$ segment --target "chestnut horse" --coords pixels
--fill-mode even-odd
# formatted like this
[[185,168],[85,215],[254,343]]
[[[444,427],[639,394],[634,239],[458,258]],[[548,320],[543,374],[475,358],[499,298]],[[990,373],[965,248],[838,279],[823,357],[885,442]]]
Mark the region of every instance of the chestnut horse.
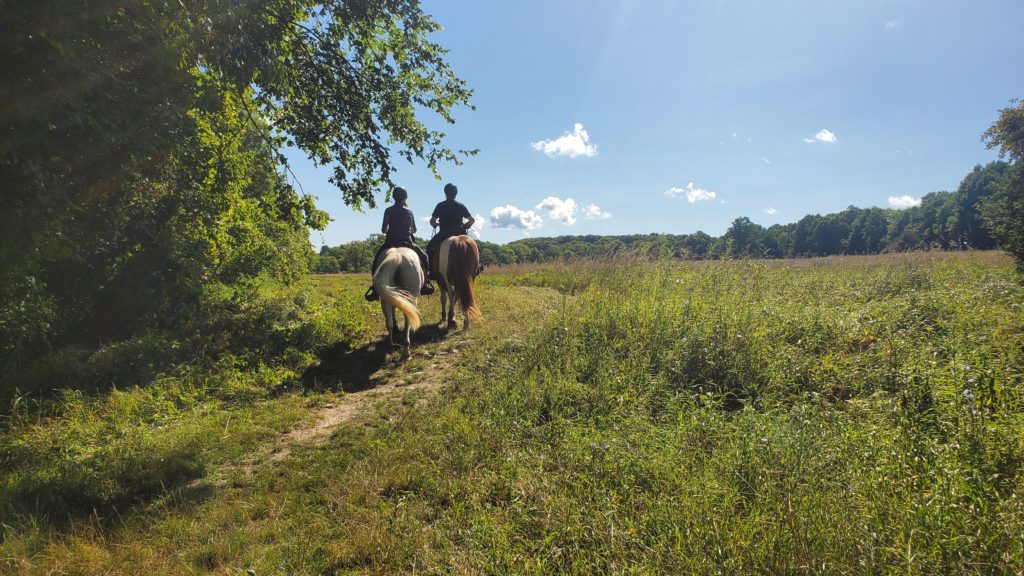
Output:
[[461,235],[445,239],[432,256],[431,265],[440,290],[441,310],[441,324],[447,322],[447,328],[452,329],[457,325],[454,319],[456,300],[461,305],[463,319],[463,330],[469,329],[471,321],[478,321],[482,319],[475,293],[475,280],[480,260],[477,245],[469,236]]
[[401,247],[388,249],[384,252],[380,264],[373,277],[373,285],[380,298],[382,311],[384,315],[391,347],[395,347],[394,334],[397,329],[396,309],[400,310],[406,319],[403,334],[404,348],[402,352],[402,358],[408,358],[410,354],[410,332],[416,330],[420,325],[420,317],[416,304],[417,298],[424,279],[424,271],[421,270],[419,257],[412,249]]

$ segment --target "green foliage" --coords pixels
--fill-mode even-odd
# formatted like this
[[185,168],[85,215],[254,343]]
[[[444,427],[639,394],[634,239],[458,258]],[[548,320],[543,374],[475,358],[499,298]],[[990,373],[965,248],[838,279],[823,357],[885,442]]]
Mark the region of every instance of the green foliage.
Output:
[[170,339],[192,342],[184,333],[204,311],[212,285],[239,288],[259,279],[288,284],[301,277],[314,257],[308,243],[308,228],[323,228],[328,216],[287,182],[280,147],[294,143],[318,162],[334,165],[333,181],[349,205],[373,205],[376,190],[390,187],[393,157],[422,158],[433,169],[440,160],[458,162],[458,154],[443,146],[443,133],[425,128],[419,117],[430,112],[451,123],[453,108],[467,103],[470,92],[444,62],[444,50],[429,39],[440,27],[422,12],[417,2],[387,2],[270,0],[246,4],[202,0],[181,2],[105,1],[84,6],[63,0],[48,0],[40,4],[3,3],[0,18],[0,97],[5,103],[0,150],[0,178],[5,209],[0,215],[0,374],[22,370],[50,352],[74,345],[84,350],[157,332]]
[[1012,163],[1004,179],[995,186],[995,192],[982,206],[983,218],[1002,247],[1012,254],[1016,260],[1018,271],[1024,275],[1024,168],[1021,163],[1024,159],[1024,102],[1012,101],[1018,105],[1000,110],[999,117],[983,136],[990,148],[999,148],[1001,156],[1009,156]]
[[[0,374],[0,405],[3,411],[17,411],[16,403],[28,401],[43,406],[45,411],[54,409],[50,399],[70,391],[89,394],[101,394],[111,389],[148,385],[168,373],[217,369],[223,361],[238,369],[252,369],[267,366],[285,367],[292,370],[304,367],[323,349],[358,341],[370,328],[362,312],[364,301],[355,297],[329,297],[307,281],[283,285],[279,280],[261,276],[232,284],[210,283],[203,288],[196,301],[197,312],[182,325],[172,330],[147,330],[127,339],[89,347],[68,345]],[[286,385],[291,379],[285,378],[275,384]]]

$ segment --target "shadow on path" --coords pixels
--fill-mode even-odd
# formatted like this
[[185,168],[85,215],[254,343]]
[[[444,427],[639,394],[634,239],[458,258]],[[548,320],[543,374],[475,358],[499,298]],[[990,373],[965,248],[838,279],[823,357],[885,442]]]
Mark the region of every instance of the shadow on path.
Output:
[[[344,342],[337,343],[320,354],[320,363],[306,369],[300,380],[304,389],[316,391],[342,390],[348,393],[364,391],[380,383],[377,373],[388,364],[388,355],[392,352],[386,340],[382,338],[350,350]],[[415,355],[417,346],[442,341],[448,333],[434,324],[422,325],[412,337],[412,350]]]

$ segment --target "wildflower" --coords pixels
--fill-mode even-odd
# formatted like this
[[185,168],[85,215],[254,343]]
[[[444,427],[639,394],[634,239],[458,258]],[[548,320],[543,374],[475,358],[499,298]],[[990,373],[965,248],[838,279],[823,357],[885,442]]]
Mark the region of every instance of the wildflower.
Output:
[[965,400],[970,401],[974,400],[974,395],[970,389],[965,389],[961,392]]

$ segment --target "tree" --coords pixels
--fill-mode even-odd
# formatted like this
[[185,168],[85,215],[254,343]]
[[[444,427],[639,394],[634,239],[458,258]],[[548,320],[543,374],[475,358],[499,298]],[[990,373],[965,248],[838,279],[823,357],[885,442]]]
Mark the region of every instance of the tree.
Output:
[[976,166],[961,182],[955,194],[955,216],[950,234],[957,248],[988,249],[995,247],[995,243],[981,216],[980,209],[985,200],[994,193],[1005,177],[1008,164],[1004,162],[992,162],[984,166]]
[[991,234],[1003,248],[1015,258],[1018,271],[1024,275],[1024,161],[1024,102],[1014,99],[1015,106],[1000,110],[998,120],[982,135],[989,148],[998,148],[1001,159],[1008,156],[1011,162],[1001,182],[995,186],[995,192],[982,204],[982,217],[989,227]]
[[723,236],[726,246],[727,253],[734,258],[759,257],[764,256],[764,248],[763,244],[764,228],[745,217],[739,217],[734,220]]
[[322,227],[327,219],[309,197],[288,184],[280,148],[290,142],[306,152],[316,162],[333,166],[332,181],[351,207],[375,206],[375,194],[390,187],[394,158],[421,159],[434,170],[440,161],[460,162],[460,154],[443,145],[444,133],[426,127],[419,117],[432,113],[451,123],[453,109],[467,104],[471,93],[444,61],[445,50],[429,38],[440,26],[423,13],[417,0],[256,0],[252,2],[108,0],[86,3],[44,0],[34,3],[0,1],[0,202],[0,354],[60,343],[61,338],[113,338],[141,328],[173,326],[195,311],[206,285],[215,282],[231,285],[262,274],[286,283],[304,273],[308,260],[308,227]]

